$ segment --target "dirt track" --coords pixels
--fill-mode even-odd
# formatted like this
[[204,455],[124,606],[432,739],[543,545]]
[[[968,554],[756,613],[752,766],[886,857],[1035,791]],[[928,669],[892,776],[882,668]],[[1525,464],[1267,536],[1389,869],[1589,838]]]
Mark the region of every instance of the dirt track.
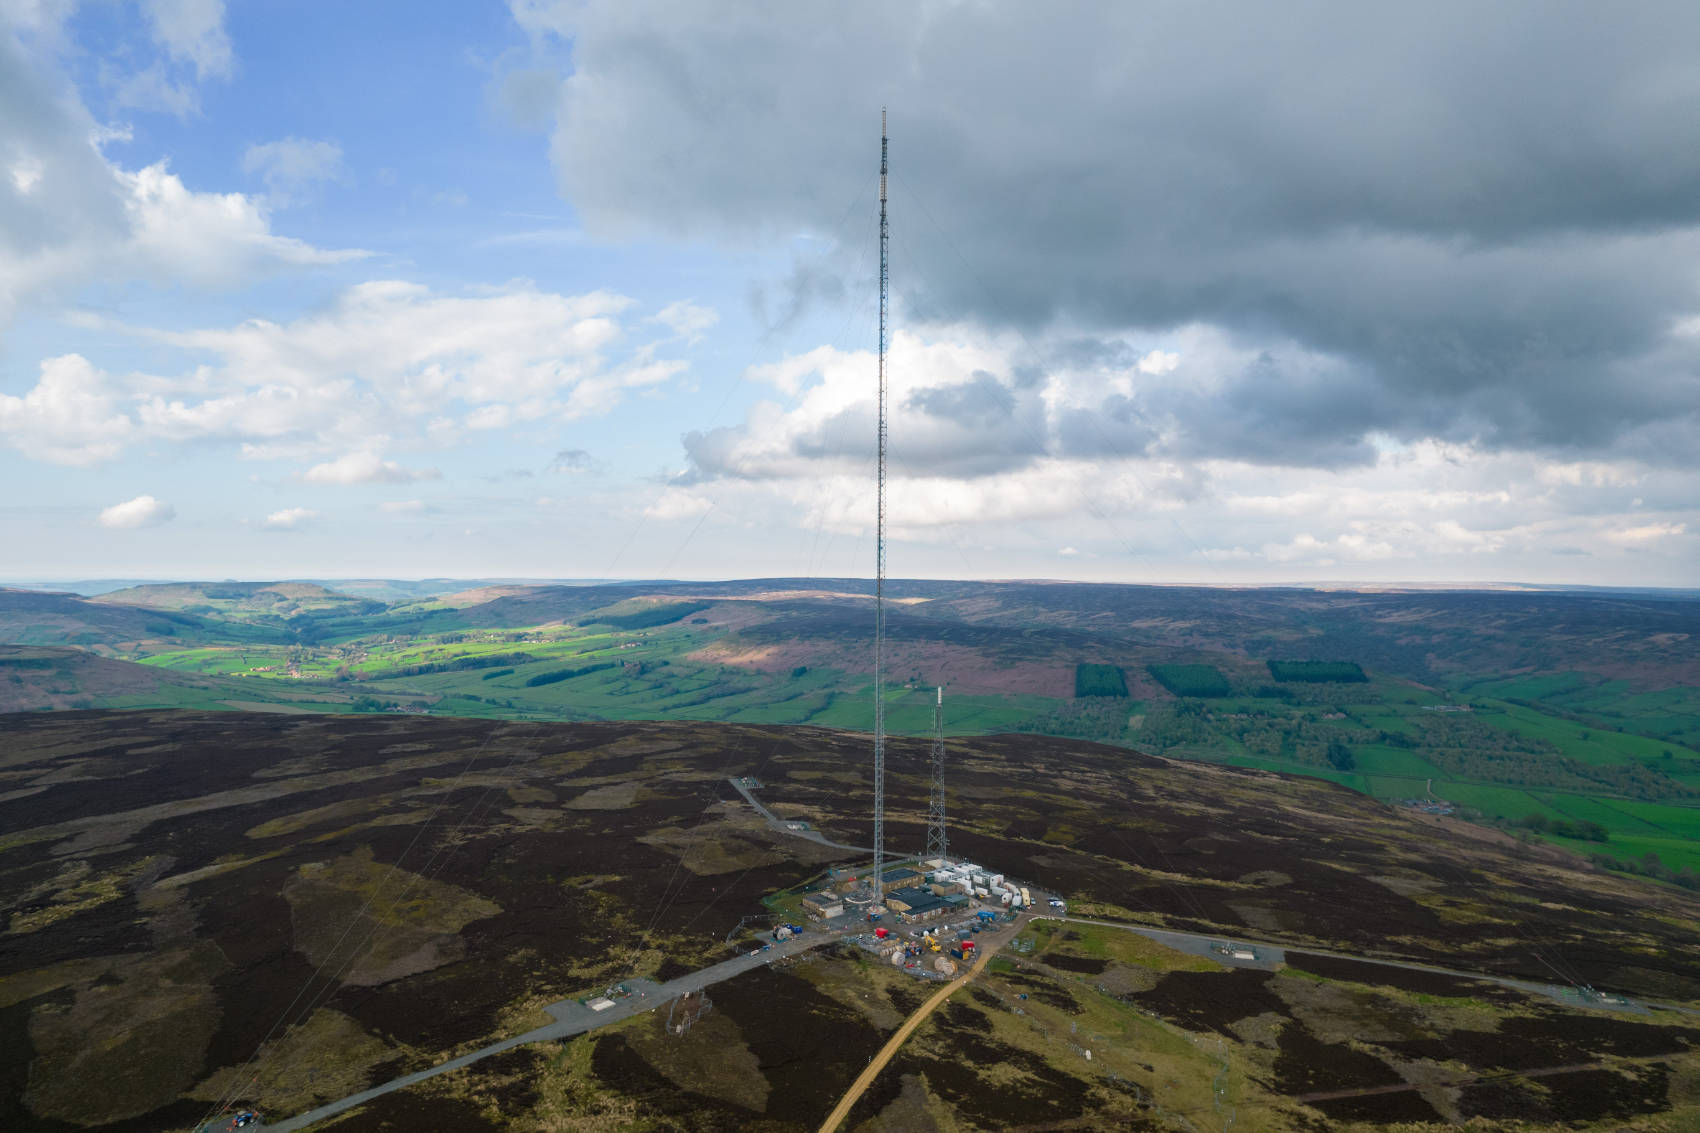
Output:
[[840,1126],[856,1103],[911,1035],[930,1014],[983,969],[998,949],[997,943],[981,949],[979,958],[970,969],[934,994],[901,1025],[830,1113],[820,1127],[820,1133],[832,1133]]

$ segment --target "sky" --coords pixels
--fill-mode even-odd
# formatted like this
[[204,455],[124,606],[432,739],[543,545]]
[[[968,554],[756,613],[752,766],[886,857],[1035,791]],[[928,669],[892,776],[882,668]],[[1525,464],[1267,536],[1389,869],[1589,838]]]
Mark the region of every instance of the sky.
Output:
[[1700,584],[1700,13],[1691,3],[1056,3],[643,3],[560,0],[332,4],[291,0],[0,0],[0,578],[868,577],[874,566],[880,111],[890,113],[889,573],[895,577],[1042,578],[1233,585],[1327,580],[1681,586]]

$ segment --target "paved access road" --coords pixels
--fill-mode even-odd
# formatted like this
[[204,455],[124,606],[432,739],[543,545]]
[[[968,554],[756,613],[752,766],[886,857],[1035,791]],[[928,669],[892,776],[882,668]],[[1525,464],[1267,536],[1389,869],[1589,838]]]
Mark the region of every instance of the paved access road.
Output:
[[[1127,923],[1067,916],[1063,914],[1036,914],[1034,918],[1096,925],[1134,932],[1184,952],[1206,955],[1224,965],[1272,968],[1289,953],[1305,954],[1486,982],[1555,1000],[1567,1006],[1582,1006],[1643,1013],[1651,1006],[1692,1014],[1700,1014],[1700,1009],[1681,1004],[1634,1000],[1619,996],[1594,1000],[1580,999],[1576,988],[1499,976],[1480,972],[1452,969],[1427,964],[1332,951],[1303,944],[1280,944],[1226,936],[1176,932]],[[1237,944],[1248,945],[1260,954],[1256,960],[1238,961],[1215,952],[1210,946],[1230,940]]]
[[841,939],[833,934],[813,932],[771,945],[771,951],[744,954],[659,985],[633,981],[633,985],[645,989],[645,996],[634,994],[602,1012],[591,1012],[576,1000],[564,1000],[543,1009],[557,1020],[553,1023],[485,1047],[430,1068],[401,1077],[283,1121],[259,1127],[277,1133],[299,1130],[393,1091],[463,1067],[500,1052],[531,1043],[568,1038],[666,1006],[671,999],[688,991],[698,990],[762,966],[778,958],[794,955]]
[[[256,1128],[278,1133],[299,1130],[393,1091],[472,1064],[484,1058],[521,1045],[576,1036],[666,1005],[671,999],[687,991],[698,990],[774,961],[842,938],[836,933],[812,932],[773,945],[769,952],[742,955],[657,986],[646,981],[627,981],[632,986],[643,988],[644,995],[635,994],[603,1012],[593,1012],[575,1000],[564,1000],[544,1008],[557,1022],[493,1044],[430,1068],[404,1076],[286,1120]],[[777,832],[832,848],[870,854],[871,849],[835,842],[815,830],[793,831],[758,800],[741,780],[731,779],[731,783]]]
[[785,821],[777,817],[763,804],[754,795],[741,779],[734,778],[727,780],[743,797],[770,825],[776,831],[785,835],[811,841],[827,847],[861,853],[873,854],[873,848],[854,846],[834,841],[814,829],[796,830],[788,828]]

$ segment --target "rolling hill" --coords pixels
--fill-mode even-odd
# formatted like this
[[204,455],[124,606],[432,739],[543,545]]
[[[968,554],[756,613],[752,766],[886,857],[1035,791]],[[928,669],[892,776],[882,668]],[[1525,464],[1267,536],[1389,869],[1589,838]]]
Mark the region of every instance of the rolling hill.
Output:
[[[946,688],[946,729],[955,734],[1020,731],[1101,741],[1177,757],[1314,775],[1379,798],[1439,806],[1633,869],[1700,885],[1700,612],[1695,594],[1599,591],[1240,589],[895,579],[889,582],[887,726],[912,735],[931,729],[931,686]],[[651,582],[451,587],[436,581],[387,606],[311,584],[203,583],[137,588],[89,602],[67,595],[0,592],[0,637],[91,649],[188,676],[238,678],[257,690],[284,681],[284,700],[377,708],[428,703],[434,713],[518,720],[662,719],[871,727],[871,584],[861,579],[770,578],[709,583]]]

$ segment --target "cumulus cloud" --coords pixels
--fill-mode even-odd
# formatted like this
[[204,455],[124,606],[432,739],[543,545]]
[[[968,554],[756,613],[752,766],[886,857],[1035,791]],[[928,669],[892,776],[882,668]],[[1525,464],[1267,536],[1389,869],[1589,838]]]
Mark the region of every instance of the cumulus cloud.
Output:
[[[98,125],[54,63],[55,52],[27,47],[20,36],[28,33],[34,42],[57,34],[57,21],[44,17],[34,23],[0,20],[0,187],[0,329],[20,303],[51,304],[64,301],[92,282],[113,286],[134,280],[216,287],[240,284],[275,271],[342,263],[365,254],[356,250],[326,250],[274,232],[264,202],[240,193],[209,193],[192,190],[161,160],[133,170],[109,161],[99,146],[112,132]],[[222,65],[220,22],[223,6],[186,3],[156,5],[158,35],[188,64],[214,74]]]
[[[145,440],[228,443],[250,458],[300,461],[306,482],[330,484],[401,483],[437,477],[436,469],[410,466],[385,455],[397,447],[452,447],[476,432],[523,422],[570,421],[610,411],[632,390],[656,386],[683,371],[684,361],[658,358],[652,346],[624,347],[621,316],[632,301],[605,291],[565,297],[523,283],[450,296],[402,281],[374,281],[350,288],[328,307],[284,324],[255,319],[228,327],[166,332],[99,324],[192,352],[206,361],[178,374],[105,375],[78,356],[49,359],[34,387],[18,396],[0,395],[0,440],[39,460],[84,465],[115,459],[132,443]],[[585,467],[589,458],[562,454],[561,467]]]
[[684,490],[670,488],[644,510],[643,514],[649,518],[663,520],[691,519],[703,515],[713,507],[713,501],[703,495]]
[[260,177],[266,187],[268,199],[277,204],[291,203],[318,183],[335,179],[341,174],[343,153],[340,147],[331,141],[288,138],[276,141],[249,145],[242,158],[243,172]]
[[156,526],[169,521],[175,517],[175,508],[149,495],[140,495],[128,501],[105,508],[99,513],[98,522],[105,527],[115,529],[132,529]]
[[137,269],[177,277],[206,286],[238,282],[254,274],[279,268],[331,265],[365,257],[368,253],[357,250],[326,250],[271,232],[267,212],[257,201],[237,192],[226,194],[193,192],[161,162],[132,173],[114,171],[125,194],[125,208],[130,224],[129,240],[121,252],[130,256]]
[[[1349,446],[1323,427],[1301,433],[1309,448],[1269,446],[1260,434],[1280,424],[1225,407],[1208,417],[1190,406],[1247,382],[1293,379],[1284,395],[1317,407],[1295,415],[1325,415],[1331,368],[1291,343],[1275,352],[1255,350],[1213,328],[1188,328],[1157,349],[1136,341],[1041,339],[1036,348],[1067,363],[1050,371],[1023,365],[1036,347],[1025,335],[993,335],[967,325],[898,333],[892,343],[888,524],[893,538],[936,544],[941,533],[1005,549],[1067,547],[1072,562],[1139,564],[1150,558],[1328,576],[1513,577],[1526,565],[1586,547],[1603,554],[1656,552],[1670,564],[1690,555],[1700,481],[1695,469],[1630,458],[1574,460],[1453,440],[1401,442],[1376,432]],[[713,505],[729,515],[779,509],[767,522],[855,536],[873,525],[874,356],[822,348],[753,368],[747,376],[782,395],[756,404],[743,422],[683,438],[688,464],[651,515],[687,519]]]
[[697,305],[687,300],[679,300],[668,305],[651,317],[652,321],[659,323],[671,330],[675,335],[694,342],[700,340],[703,333],[719,321],[719,313],[712,308]]
[[[892,107],[893,217],[900,292],[914,318],[1118,335],[1207,325],[1249,352],[1272,357],[1169,407],[1215,447],[1244,446],[1268,463],[1366,466],[1371,434],[1557,453],[1613,451],[1688,462],[1699,428],[1700,350],[1677,329],[1700,310],[1700,126],[1689,82],[1700,9],[1682,4],[1553,13],[1535,0],[1483,7],[1456,2],[1397,8],[1326,2],[1303,19],[1280,7],[1215,2],[1160,6],[1068,4],[1043,22],[998,5],[868,3],[825,12],[772,0],[727,11],[675,3],[665,15],[606,0],[513,0],[514,16],[539,45],[570,45],[552,147],[562,188],[594,235],[649,233],[741,243],[835,234],[849,197],[874,163],[880,106]],[[1040,85],[1007,82],[1010,73],[1046,75]]]
[[43,360],[36,385],[22,396],[0,395],[0,439],[30,458],[59,465],[88,466],[114,459],[135,433],[135,425],[122,407],[120,394],[108,377],[82,357],[74,354]]
[[[909,474],[986,476],[1030,464],[1045,452],[1045,409],[1036,388],[1020,389],[1006,377],[1010,361],[999,343],[978,335],[930,340],[905,332],[893,336],[890,403],[905,410],[892,416],[891,451]],[[870,380],[876,360],[867,352],[821,348],[750,370],[750,376],[790,395],[791,408],[770,401],[758,404],[745,424],[686,434],[684,440],[690,480],[727,478],[777,480],[872,470],[877,409]]]
[[395,462],[383,460],[379,454],[371,451],[348,453],[333,460],[314,465],[305,472],[303,478],[310,483],[346,485],[369,483],[405,483],[420,480],[436,478],[441,474],[434,469],[411,469],[403,467]]
[[316,511],[303,507],[293,507],[275,511],[267,515],[263,523],[265,528],[284,530],[297,528],[319,516]]
[[[890,447],[894,471],[904,475],[972,478],[1004,474],[1048,460],[1089,463],[1143,458],[1164,463],[1171,492],[1196,495],[1199,462],[1224,458],[1251,464],[1329,469],[1369,465],[1379,459],[1372,438],[1341,430],[1341,420],[1367,420],[1358,405],[1362,390],[1340,379],[1337,365],[1290,342],[1254,350],[1212,328],[1189,327],[1169,336],[1173,349],[1147,349],[1129,341],[1065,339],[1036,346],[1028,335],[991,334],[967,324],[895,333],[890,349]],[[869,467],[875,433],[874,356],[868,352],[820,348],[751,369],[749,376],[786,394],[787,403],[761,402],[744,423],[686,434],[687,481],[733,478],[762,480],[839,474]],[[1050,370],[1028,364],[1037,351],[1060,362]]]

